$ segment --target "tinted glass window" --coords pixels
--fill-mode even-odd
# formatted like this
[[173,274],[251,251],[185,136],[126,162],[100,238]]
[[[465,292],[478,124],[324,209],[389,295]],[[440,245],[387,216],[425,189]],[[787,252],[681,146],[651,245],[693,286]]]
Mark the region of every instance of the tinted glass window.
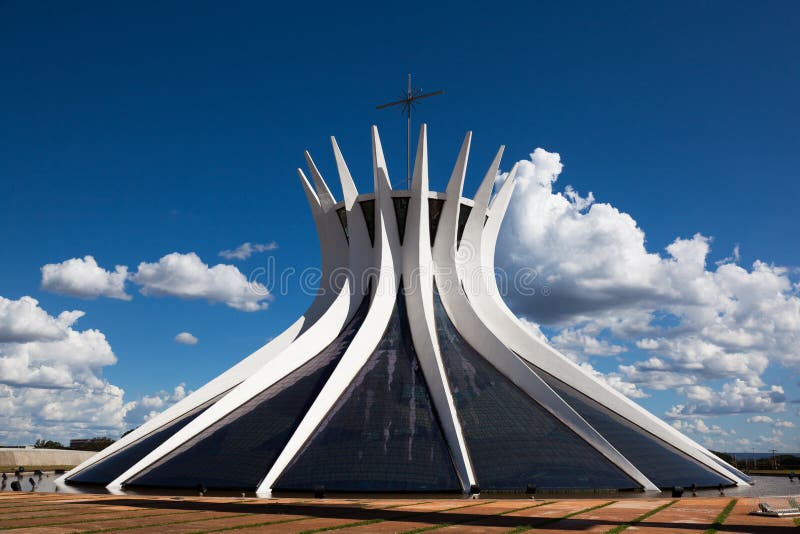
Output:
[[291,490],[309,490],[321,484],[330,490],[355,491],[459,491],[461,487],[412,344],[403,297],[400,296],[382,340],[353,381],[294,461],[276,483],[276,489]]
[[130,486],[173,487],[193,487],[201,483],[210,488],[255,490],[278,456],[330,375],[361,324],[368,308],[368,298],[365,298],[356,315],[331,345],[314,358],[226,416],[129,481]]
[[590,398],[535,367],[537,374],[569,404],[613,446],[643,473],[648,479],[661,488],[676,486],[690,487],[694,482],[698,487],[716,486],[720,483],[728,485],[731,481],[719,475],[668,444]]
[[515,385],[472,348],[459,334],[447,315],[437,294],[435,298],[435,308],[437,332],[446,370],[469,452],[481,489],[521,491],[529,484],[548,489],[627,489],[641,487]]
[[374,199],[359,201],[365,220],[371,243],[374,247],[375,218],[375,203]]
[[440,199],[435,199],[431,198],[429,201],[429,220],[430,240],[432,246],[434,243],[443,206],[445,201]]
[[191,411],[111,455],[96,464],[89,467],[70,477],[67,482],[71,484],[94,484],[107,485],[172,436],[202,413],[217,400],[220,396]]
[[393,201],[397,222],[400,244],[403,244],[407,214],[410,197],[393,197]]
[[459,245],[462,238],[465,227],[470,213],[473,207],[461,203],[459,211],[458,229],[457,236],[457,245]]

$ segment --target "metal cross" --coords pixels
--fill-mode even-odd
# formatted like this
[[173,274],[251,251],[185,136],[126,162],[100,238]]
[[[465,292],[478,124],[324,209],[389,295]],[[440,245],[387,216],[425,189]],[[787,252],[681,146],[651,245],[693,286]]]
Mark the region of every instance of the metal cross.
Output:
[[383,109],[395,106],[401,106],[402,113],[406,114],[407,118],[407,189],[410,189],[411,174],[410,153],[411,127],[411,118],[412,112],[415,108],[417,100],[445,93],[442,89],[428,93],[423,93],[421,89],[417,88],[412,88],[411,79],[411,74],[408,74],[408,86],[404,96],[399,100],[377,106],[376,109]]

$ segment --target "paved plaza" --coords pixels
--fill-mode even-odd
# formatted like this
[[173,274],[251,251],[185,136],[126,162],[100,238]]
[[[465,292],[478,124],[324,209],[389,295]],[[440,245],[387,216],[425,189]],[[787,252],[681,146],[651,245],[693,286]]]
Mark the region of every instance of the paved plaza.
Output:
[[[134,531],[138,533],[259,532],[300,533],[334,531],[341,532],[382,533],[431,531],[480,533],[521,532],[532,530],[539,532],[578,532],[697,533],[771,533],[790,532],[798,527],[790,518],[770,518],[748,515],[756,503],[748,498],[619,499],[574,499],[540,500],[483,498],[478,500],[452,499],[306,499],[296,498],[262,499],[251,498],[126,496],[46,493],[0,493],[0,532],[38,532],[45,533]],[[720,524],[725,509],[731,510]]]

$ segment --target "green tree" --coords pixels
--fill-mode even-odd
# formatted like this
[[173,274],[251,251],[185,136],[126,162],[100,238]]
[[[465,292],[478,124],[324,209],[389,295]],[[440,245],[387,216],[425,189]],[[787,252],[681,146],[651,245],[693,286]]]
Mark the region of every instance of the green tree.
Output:
[[80,446],[74,447],[71,447],[77,450],[94,451],[100,451],[104,449],[116,441],[108,437],[94,437],[80,444]]
[[59,442],[50,440],[37,439],[34,444],[34,448],[55,449],[62,449],[66,448]]

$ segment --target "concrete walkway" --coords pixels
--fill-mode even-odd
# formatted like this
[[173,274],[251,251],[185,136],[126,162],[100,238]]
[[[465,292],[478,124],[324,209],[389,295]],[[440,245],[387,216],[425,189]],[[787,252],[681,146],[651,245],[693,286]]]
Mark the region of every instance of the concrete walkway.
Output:
[[[0,498],[0,532],[82,533],[129,531],[138,533],[263,532],[324,532],[330,530],[341,532],[380,533],[437,531],[466,533],[524,532],[530,530],[543,533],[568,532],[618,533],[626,530],[631,533],[777,533],[794,531],[797,527],[792,519],[768,518],[747,515],[755,503],[749,499],[712,498],[656,499],[603,499],[515,500],[486,498],[478,500],[441,499],[275,499],[196,497],[150,497],[40,493],[1,493]],[[723,522],[718,523],[726,507],[730,510]]]

